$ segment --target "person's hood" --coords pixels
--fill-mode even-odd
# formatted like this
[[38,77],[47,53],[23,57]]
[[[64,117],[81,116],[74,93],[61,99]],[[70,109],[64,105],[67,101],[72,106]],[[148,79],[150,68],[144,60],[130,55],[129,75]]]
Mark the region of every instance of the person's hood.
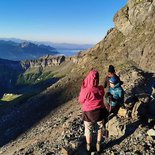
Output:
[[99,82],[99,75],[98,71],[94,70],[91,70],[88,74],[86,78],[84,79],[83,84],[83,88],[89,88],[87,87],[91,88],[90,87],[98,86]]

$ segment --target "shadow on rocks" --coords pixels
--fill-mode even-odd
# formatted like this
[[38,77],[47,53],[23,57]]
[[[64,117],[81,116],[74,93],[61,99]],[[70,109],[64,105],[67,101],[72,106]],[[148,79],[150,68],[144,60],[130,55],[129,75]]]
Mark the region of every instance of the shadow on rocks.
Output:
[[148,125],[145,123],[147,121],[143,120],[138,120],[135,122],[131,123],[126,126],[126,130],[124,135],[121,137],[115,140],[112,140],[107,143],[103,149],[103,151],[104,153],[104,150],[112,147],[115,145],[118,145],[119,144],[125,139],[134,133],[140,124],[142,124],[144,126]]

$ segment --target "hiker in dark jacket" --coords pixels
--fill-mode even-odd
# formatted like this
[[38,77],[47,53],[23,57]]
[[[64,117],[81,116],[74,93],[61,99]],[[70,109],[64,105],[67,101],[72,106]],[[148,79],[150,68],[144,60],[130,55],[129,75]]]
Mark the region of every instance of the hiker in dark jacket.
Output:
[[86,146],[87,151],[90,151],[91,149],[92,139],[92,135],[93,129],[96,124],[97,128],[97,139],[96,148],[99,153],[100,151],[100,147],[102,135],[102,129],[104,126],[104,121],[106,116],[107,118],[107,111],[103,101],[104,101],[104,90],[103,86],[99,86],[99,75],[98,71],[94,70],[91,70],[85,79],[82,84],[80,93],[79,97],[79,101],[82,105],[83,119],[85,127],[85,133],[87,145]]
[[109,91],[110,86],[109,79],[110,78],[114,76],[116,77],[119,82],[120,86],[121,85],[124,83],[120,80],[119,76],[116,75],[114,66],[113,65],[109,65],[108,71],[108,75],[105,77],[103,84],[104,89],[105,87],[105,93]]
[[119,85],[119,81],[117,77],[116,76],[112,76],[114,77],[109,78],[109,86],[110,84],[109,92],[107,92],[107,94],[105,96],[105,103],[106,107],[109,112],[112,112],[116,114],[121,106],[123,106],[124,102],[124,91],[120,84]]

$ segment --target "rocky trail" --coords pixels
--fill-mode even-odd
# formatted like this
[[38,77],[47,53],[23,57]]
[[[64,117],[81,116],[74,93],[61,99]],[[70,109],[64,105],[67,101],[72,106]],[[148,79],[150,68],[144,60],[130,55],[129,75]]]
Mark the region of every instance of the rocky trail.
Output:
[[[132,116],[126,113],[125,114],[122,112],[118,113],[118,116],[115,116],[109,120],[109,131],[110,137],[106,138],[105,137],[103,138],[101,155],[107,154],[108,155],[118,155],[116,154],[125,155],[146,155],[151,154],[151,155],[155,154],[155,117],[150,117],[150,111],[146,109],[150,106],[148,105],[153,103],[154,109],[152,108],[154,114],[155,106],[155,99],[152,100],[148,102],[147,98],[148,98],[147,94],[151,92],[151,84],[155,79],[154,80],[155,74],[153,73],[145,73],[139,70],[135,70],[133,69],[131,73],[130,71],[124,75],[127,75],[124,79],[128,80],[127,76],[130,76],[130,79],[134,79],[134,81],[131,80],[131,81],[127,83],[125,82],[123,86],[126,88],[126,92],[131,95],[131,94],[135,94],[138,96],[139,100],[134,106],[132,110]],[[83,142],[83,145],[78,149],[77,154],[88,154],[85,150],[85,142]],[[95,142],[93,145],[93,152],[90,154],[97,154],[95,151]],[[141,102],[139,107],[134,110],[134,109],[138,104],[138,102]],[[131,87],[133,83],[135,87]],[[131,111],[126,109],[127,112]]]
[[[37,155],[51,155],[49,154],[58,155],[71,155],[73,154],[86,155],[88,154],[85,149],[85,145],[84,128],[83,123],[81,119],[81,111],[80,106],[76,98],[61,106],[50,113],[49,115],[39,122],[32,128],[20,136],[14,141],[11,142],[4,146],[0,150],[0,154],[5,155],[24,155],[28,154]],[[102,147],[103,149],[101,154],[108,154],[106,155],[117,154],[125,155],[134,154],[155,154],[155,150],[154,147],[155,143],[155,139],[147,133],[150,129],[154,129],[154,119],[145,117],[142,119],[136,116],[139,114],[137,113],[138,109],[132,108],[134,109],[134,113],[133,117],[127,115],[121,116],[115,116],[109,120],[109,129],[108,127],[110,137],[106,138],[103,135]],[[126,91],[131,94],[135,90],[136,94],[141,93],[146,93],[146,90],[150,91],[151,87],[148,87],[153,79],[155,74],[151,73],[152,76],[148,76],[144,77],[146,74],[143,72],[132,67],[129,71],[121,75],[121,77],[124,77],[124,82],[123,86]],[[94,141],[92,154],[96,154],[95,149],[95,141]],[[140,101],[144,101],[146,96],[140,97]],[[145,86],[143,83],[147,81],[150,81]],[[141,102],[141,105],[145,103]],[[96,133],[94,132],[94,138]],[[149,89],[144,89],[147,87]]]

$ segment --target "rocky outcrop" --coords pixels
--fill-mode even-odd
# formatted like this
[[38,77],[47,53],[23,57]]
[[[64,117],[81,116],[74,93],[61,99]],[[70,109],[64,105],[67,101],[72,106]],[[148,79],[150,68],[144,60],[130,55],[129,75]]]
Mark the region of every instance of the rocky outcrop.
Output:
[[154,24],[155,20],[155,13],[154,15],[155,9],[155,2],[152,0],[129,0],[126,6],[119,11],[117,13],[114,18],[114,22],[117,29],[120,31],[126,36],[130,35],[132,32],[137,31],[135,30],[141,26],[148,26]]
[[134,119],[142,118],[146,118],[149,113],[150,113],[148,109],[150,105],[150,99],[148,95],[144,94],[141,95],[143,96],[139,96],[139,99],[135,104],[132,110],[131,117]]
[[109,132],[109,136],[120,137],[124,135],[125,133],[126,127],[122,122],[122,126],[121,123],[121,119],[120,119],[115,116],[116,117],[114,117],[108,121],[106,125],[107,129]]
[[65,61],[65,56],[52,56],[48,55],[43,57],[42,57],[38,59],[32,60],[26,60],[21,62],[23,67],[23,68],[27,69],[30,68],[39,67],[46,68],[44,67],[58,66]]
[[150,71],[155,71],[155,63],[152,62],[155,60],[155,50],[154,52],[155,44],[155,35],[154,37],[155,28],[154,24],[155,20],[155,1],[153,0],[129,0],[126,6],[119,11],[117,13],[114,18],[115,28],[119,31],[125,36],[124,43],[123,43],[125,47],[121,52],[126,53],[128,61],[129,59],[137,63],[141,68],[146,69]]
[[[155,1],[153,0],[152,1],[142,0],[140,1],[132,0],[128,1],[127,5],[120,10],[115,16],[114,19],[115,27],[109,30],[105,38],[88,51],[85,52],[79,61],[79,64],[84,68],[89,65],[90,68],[95,66],[99,66],[101,63],[103,67],[102,70],[107,68],[108,64],[113,64],[117,67],[118,63],[120,68],[124,66],[128,64],[128,65],[133,64],[143,69],[151,72],[155,72],[155,62],[154,64],[155,56],[155,31],[155,27],[154,23],[155,17],[154,18],[155,13],[154,6]],[[120,63],[122,66],[120,67]]]

